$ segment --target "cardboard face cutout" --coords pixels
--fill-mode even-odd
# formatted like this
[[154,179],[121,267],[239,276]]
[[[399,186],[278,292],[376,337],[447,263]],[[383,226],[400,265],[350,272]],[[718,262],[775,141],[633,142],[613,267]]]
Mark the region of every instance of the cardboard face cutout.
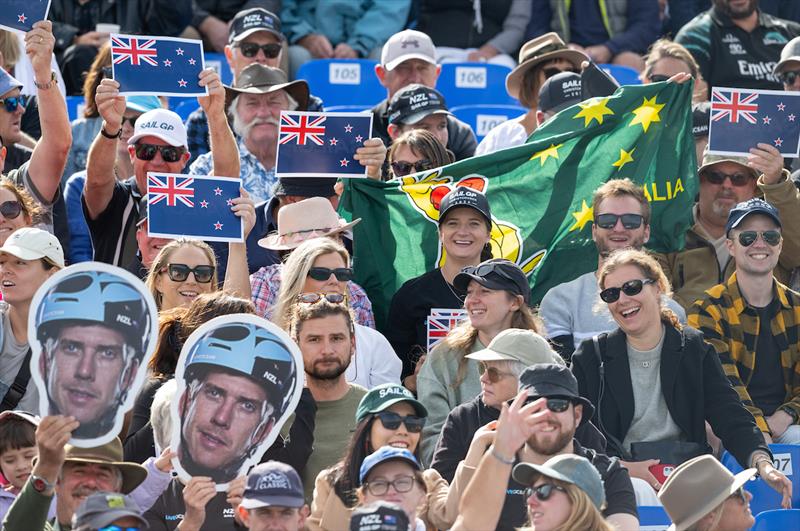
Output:
[[51,276],[38,290],[32,300],[28,326],[28,333],[32,350],[31,375],[39,394],[39,415],[72,415],[80,422],[70,441],[73,445],[87,448],[106,444],[119,434],[125,413],[131,409],[146,376],[147,366],[156,346],[158,316],[155,302],[143,282],[126,271],[107,264],[88,262],[68,267]]
[[172,461],[180,478],[185,481],[194,476],[207,476],[213,479],[218,491],[226,490],[230,481],[241,475],[258,462],[277,437],[284,423],[297,406],[303,386],[303,364],[300,350],[287,334],[271,322],[254,315],[233,314],[215,318],[202,325],[189,336],[181,351],[176,370],[177,392],[173,400],[171,414],[173,428],[171,446],[178,456]]

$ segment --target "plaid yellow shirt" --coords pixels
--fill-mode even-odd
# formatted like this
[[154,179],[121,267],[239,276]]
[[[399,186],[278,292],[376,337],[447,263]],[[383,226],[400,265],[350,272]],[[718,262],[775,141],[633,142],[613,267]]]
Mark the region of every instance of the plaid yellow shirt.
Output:
[[[761,410],[756,408],[747,390],[753,374],[760,323],[756,310],[748,305],[741,294],[734,272],[725,284],[719,284],[706,291],[704,298],[697,300],[687,312],[687,320],[689,325],[703,332],[706,341],[712,344],[719,356],[726,375],[748,410],[753,414],[760,429],[769,434],[769,429]],[[780,350],[781,365],[783,369],[786,397],[783,405],[800,414],[800,295],[775,280],[774,291],[780,303],[779,311],[769,324],[773,336]]]

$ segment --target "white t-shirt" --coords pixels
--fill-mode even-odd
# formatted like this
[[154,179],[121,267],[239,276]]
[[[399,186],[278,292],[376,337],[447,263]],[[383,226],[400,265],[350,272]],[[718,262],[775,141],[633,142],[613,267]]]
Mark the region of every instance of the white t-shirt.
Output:
[[504,122],[492,129],[483,139],[476,148],[475,155],[477,156],[495,152],[499,150],[524,144],[527,140],[529,136],[524,128],[517,119],[512,119]]
[[355,323],[355,352],[345,373],[347,382],[357,384],[367,389],[371,389],[380,384],[385,383],[399,384],[402,367],[402,363],[385,337],[379,331]]

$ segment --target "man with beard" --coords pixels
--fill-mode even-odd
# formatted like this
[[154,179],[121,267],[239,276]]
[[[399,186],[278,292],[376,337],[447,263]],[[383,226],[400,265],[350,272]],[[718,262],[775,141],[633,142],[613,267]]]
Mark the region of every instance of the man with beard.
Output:
[[729,279],[737,266],[726,243],[726,225],[729,213],[736,204],[760,196],[777,209],[785,227],[783,247],[774,274],[778,281],[786,285],[790,282],[792,269],[800,265],[800,195],[783,166],[783,159],[777,149],[768,144],[761,143],[751,149],[748,157],[713,155],[706,154],[698,171],[700,182],[698,200],[694,208],[694,225],[686,232],[684,250],[657,256],[673,290],[673,298],[687,311],[695,301],[703,297],[706,290]]
[[[462,432],[464,446],[470,444],[466,456],[453,475],[452,471],[447,475],[439,469],[442,463],[438,459],[443,450],[437,449],[432,466],[450,481],[455,497],[459,500],[487,450],[497,459],[507,464],[522,462],[540,464],[557,455],[572,453],[587,458],[597,468],[604,482],[607,504],[603,513],[608,522],[620,529],[638,529],[637,499],[628,472],[615,457],[609,457],[597,450],[585,447],[579,440],[588,440],[597,430],[588,420],[595,410],[590,402],[579,395],[577,382],[571,372],[562,364],[540,363],[526,368],[519,377],[520,391],[527,394],[527,403],[536,402],[537,406],[531,410],[528,424],[531,434],[526,443],[512,455],[500,456],[491,445],[493,441],[496,421],[501,411],[495,408],[483,408],[485,413],[472,420],[474,436]],[[524,525],[526,516],[525,485],[518,484],[510,478],[497,530],[512,530]],[[448,419],[448,423],[463,414],[471,402],[457,407]],[[512,400],[517,394],[515,390],[504,398],[504,403]],[[657,504],[654,495],[648,504]]]
[[787,42],[800,34],[800,24],[772,16],[758,10],[758,0],[713,0],[712,8],[689,21],[678,33],[675,40],[688,49],[699,65],[703,78],[709,87],[733,87],[780,90],[783,86],[773,71],[779,59],[781,51]]
[[313,304],[297,303],[290,318],[290,328],[292,336],[302,352],[307,385],[317,404],[317,412],[314,433],[314,449],[302,473],[306,499],[311,499],[317,475],[324,469],[337,463],[350,440],[352,432],[355,428],[355,413],[360,402],[367,390],[360,386],[348,383],[345,378],[345,372],[349,365],[355,348],[354,321],[350,311],[344,303],[332,304],[324,298]]
[[[546,293],[540,305],[540,315],[544,321],[549,338],[561,356],[569,360],[577,344],[589,337],[616,329],[617,325],[608,311],[607,306],[600,301],[596,275],[606,258],[615,250],[625,248],[642,249],[650,235],[650,205],[641,187],[626,179],[609,180],[596,190],[593,197],[593,217],[592,235],[598,251],[598,268],[571,281],[555,286]],[[685,323],[685,312],[675,301],[669,300],[668,305]]]

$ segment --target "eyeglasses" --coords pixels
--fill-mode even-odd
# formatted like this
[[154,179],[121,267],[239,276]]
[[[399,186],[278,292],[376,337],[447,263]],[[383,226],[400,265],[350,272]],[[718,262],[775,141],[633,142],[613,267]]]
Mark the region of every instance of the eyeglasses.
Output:
[[547,67],[542,70],[545,76],[545,79],[548,79],[560,73],[564,72],[568,72],[577,73],[576,69],[571,68],[567,69],[562,69],[551,67]]
[[670,76],[669,76],[662,74],[651,74],[648,76],[648,80],[653,83],[659,82],[663,82],[668,80]]
[[22,212],[22,205],[19,201],[13,200],[15,201],[7,201],[0,203],[0,214],[6,219],[14,219],[18,217]]
[[102,528],[98,528],[98,531],[139,531],[142,529],[138,527],[123,527],[115,525],[110,525]]
[[376,417],[380,419],[382,426],[388,430],[397,430],[402,422],[405,426],[407,431],[411,433],[420,433],[425,425],[426,418],[413,415],[401,416],[395,412],[387,411],[376,413]]
[[203,284],[211,282],[215,270],[215,266],[202,265],[191,268],[187,265],[183,264],[167,264],[169,265],[161,270],[162,273],[166,271],[171,280],[177,282],[182,282],[187,280],[189,273],[192,273],[197,282]]
[[547,501],[552,495],[553,491],[560,491],[566,493],[566,490],[562,487],[549,483],[545,483],[540,485],[531,487],[525,489],[524,494],[526,499],[534,496],[541,502]]
[[27,98],[24,96],[17,96],[15,97],[11,97],[0,99],[0,103],[4,105],[5,110],[10,113],[14,113],[19,106],[25,107],[27,103]]
[[488,378],[491,383],[497,383],[502,379],[507,376],[513,376],[513,373],[504,371],[501,371],[495,367],[488,366],[483,362],[479,362],[478,370],[480,375],[486,374]]
[[784,85],[793,85],[796,80],[800,77],[800,71],[785,71],[787,72],[782,72],[779,76]]
[[404,161],[396,161],[391,163],[391,166],[394,176],[406,176],[413,172],[421,172],[432,168],[432,162],[427,159],[422,159],[413,163]]
[[163,160],[168,163],[173,163],[179,161],[182,156],[185,152],[185,148],[166,145],[162,146],[158,145],[140,143],[135,145],[135,153],[137,158],[144,161],[150,161],[155,158],[156,152],[160,152]]
[[750,183],[754,178],[749,174],[738,173],[732,174],[725,174],[725,173],[706,170],[700,174],[701,177],[710,183],[715,185],[719,185],[723,184],[726,178],[730,180],[732,185],[736,187],[741,187]]
[[334,269],[322,267],[313,267],[308,271],[308,276],[317,281],[325,281],[329,279],[332,273],[337,280],[343,282],[352,280],[353,276],[353,268],[336,268]]
[[393,487],[396,492],[401,493],[409,492],[413,487],[416,480],[413,476],[400,476],[391,481],[379,479],[365,483],[366,488],[372,495],[377,496],[385,495],[388,491],[390,486]]
[[266,57],[271,59],[273,58],[277,58],[282,49],[281,45],[276,43],[272,43],[260,45],[256,43],[244,42],[237,45],[241,50],[242,54],[246,57],[251,58],[256,56],[260,48]]
[[629,213],[620,215],[608,213],[597,215],[594,223],[597,227],[609,230],[614,228],[617,224],[618,220],[622,219],[622,224],[625,229],[636,229],[641,227],[644,219],[642,215]]
[[314,304],[324,299],[333,304],[337,304],[342,303],[345,299],[345,295],[338,293],[301,293],[297,298],[299,303]]
[[645,285],[655,283],[655,281],[651,279],[636,279],[625,282],[621,287],[613,287],[604,289],[600,292],[600,296],[603,301],[610,304],[617,301],[620,296],[620,292],[625,293],[626,296],[634,296],[640,293]]
[[[760,235],[763,241],[770,246],[775,246],[779,244],[782,237],[780,232],[776,230],[758,231],[743,231],[737,235],[740,244],[745,247],[748,247],[754,243]],[[1,209],[0,213],[2,213]]]

